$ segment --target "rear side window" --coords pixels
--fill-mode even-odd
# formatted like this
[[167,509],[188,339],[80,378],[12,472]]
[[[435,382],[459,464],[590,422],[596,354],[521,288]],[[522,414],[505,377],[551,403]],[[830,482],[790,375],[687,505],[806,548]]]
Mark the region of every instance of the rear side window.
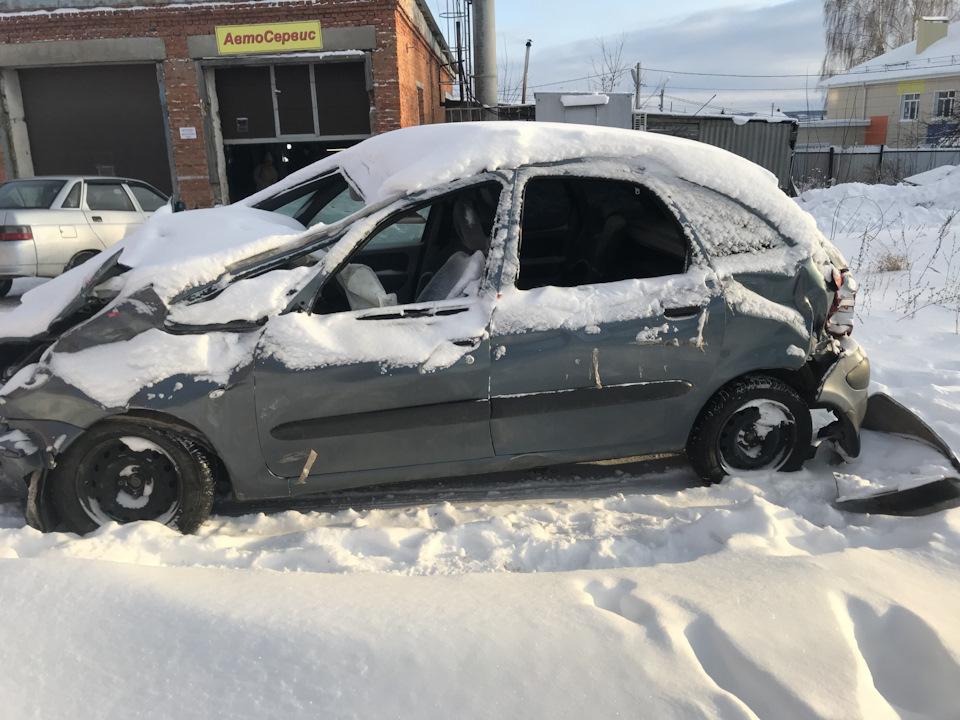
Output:
[[677,220],[651,191],[637,183],[593,178],[534,178],[525,186],[521,224],[520,269],[517,285],[521,290],[548,285],[565,287],[680,274],[686,271],[689,244]]
[[131,183],[129,186],[134,196],[144,212],[153,212],[167,203],[167,199],[160,193],[145,185]]
[[120,183],[90,183],[87,187],[87,205],[90,210],[103,211],[135,211],[134,205]]
[[765,251],[783,247],[787,244],[783,236],[767,222],[752,211],[730,198],[698,185],[684,182],[677,195],[676,201],[702,242],[707,253],[714,257],[720,257]]
[[63,200],[62,208],[67,209],[77,209],[80,207],[81,189],[81,183],[78,182],[73,185],[64,201]]
[[49,209],[66,182],[62,180],[22,180],[5,183],[0,187],[0,209]]

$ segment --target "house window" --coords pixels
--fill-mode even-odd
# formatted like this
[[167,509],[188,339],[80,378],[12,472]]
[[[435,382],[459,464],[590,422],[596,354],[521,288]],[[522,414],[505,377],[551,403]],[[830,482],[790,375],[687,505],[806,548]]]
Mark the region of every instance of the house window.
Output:
[[902,95],[901,110],[900,121],[914,121],[918,119],[920,99],[920,93],[907,93]]
[[936,92],[934,98],[934,116],[942,118],[951,117],[954,112],[955,91],[944,91]]

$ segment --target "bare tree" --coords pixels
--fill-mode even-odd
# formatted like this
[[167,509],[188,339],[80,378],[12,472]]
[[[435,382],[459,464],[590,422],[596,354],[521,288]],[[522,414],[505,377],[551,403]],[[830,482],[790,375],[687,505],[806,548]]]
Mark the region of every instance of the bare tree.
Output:
[[499,54],[498,93],[500,103],[506,105],[520,103],[523,78],[522,67],[518,68],[509,58],[505,36],[502,39],[502,50]]
[[960,17],[960,0],[826,0],[824,7],[824,24],[826,32],[826,53],[820,70],[821,80],[833,76],[913,40],[917,23],[923,16],[945,16],[953,20]]
[[595,78],[592,83],[596,89],[602,92],[611,92],[615,90],[623,76],[628,72],[630,67],[623,56],[625,39],[625,34],[621,34],[616,40],[608,41],[605,37],[597,38],[595,41],[600,53],[599,57],[590,58]]

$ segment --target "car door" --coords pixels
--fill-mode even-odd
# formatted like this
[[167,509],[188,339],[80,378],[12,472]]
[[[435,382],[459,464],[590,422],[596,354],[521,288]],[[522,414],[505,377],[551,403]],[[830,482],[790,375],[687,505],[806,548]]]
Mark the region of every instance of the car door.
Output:
[[609,179],[610,165],[603,174],[589,175],[589,164],[575,171],[538,169],[520,172],[515,211],[522,217],[515,236],[508,241],[504,278],[491,329],[491,429],[496,455],[603,449],[604,454],[658,452],[682,448],[694,417],[713,388],[712,369],[722,355],[726,310],[719,283],[678,219],[657,194],[625,169],[619,179]]
[[[487,246],[468,255],[455,219],[465,201],[483,200],[475,187],[416,206],[401,204],[368,234],[348,233],[321,263],[338,256],[346,259],[320,270],[321,289],[309,312],[291,312],[268,321],[255,357],[257,427],[266,464],[275,475],[292,478],[291,493],[308,493],[375,481],[390,469],[465,461],[493,456],[489,427],[489,323],[493,299],[488,264],[499,263],[503,253],[490,252],[489,243],[497,201],[486,196],[487,208],[482,211]],[[381,255],[384,244],[419,248],[414,276],[396,286],[406,289],[388,293],[364,254]],[[469,257],[466,282],[452,282],[445,291],[431,294],[432,280],[465,255]],[[355,245],[348,256],[342,244]]]
[[83,205],[88,224],[103,244],[108,247],[123,238],[143,222],[143,216],[137,209],[122,180],[101,179],[86,181],[85,194]]
[[91,228],[81,207],[82,189],[83,181],[78,180],[68,183],[62,198],[54,202],[50,210],[44,213],[45,219],[43,225],[37,224],[33,229],[37,260],[37,275],[41,277],[52,277],[60,274],[73,256],[80,252],[92,250],[99,251],[103,249],[103,244]]

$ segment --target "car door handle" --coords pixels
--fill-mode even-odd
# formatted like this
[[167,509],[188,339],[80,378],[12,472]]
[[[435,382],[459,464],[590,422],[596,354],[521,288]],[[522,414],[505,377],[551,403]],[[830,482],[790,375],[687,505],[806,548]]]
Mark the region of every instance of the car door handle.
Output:
[[704,308],[701,306],[685,306],[687,307],[669,308],[664,310],[664,316],[667,318],[676,319],[694,316],[700,313]]
[[91,216],[91,220],[95,222],[102,222],[102,217],[100,216]]
[[481,340],[481,337],[461,339],[452,341],[453,345],[461,347],[473,347],[478,346]]

